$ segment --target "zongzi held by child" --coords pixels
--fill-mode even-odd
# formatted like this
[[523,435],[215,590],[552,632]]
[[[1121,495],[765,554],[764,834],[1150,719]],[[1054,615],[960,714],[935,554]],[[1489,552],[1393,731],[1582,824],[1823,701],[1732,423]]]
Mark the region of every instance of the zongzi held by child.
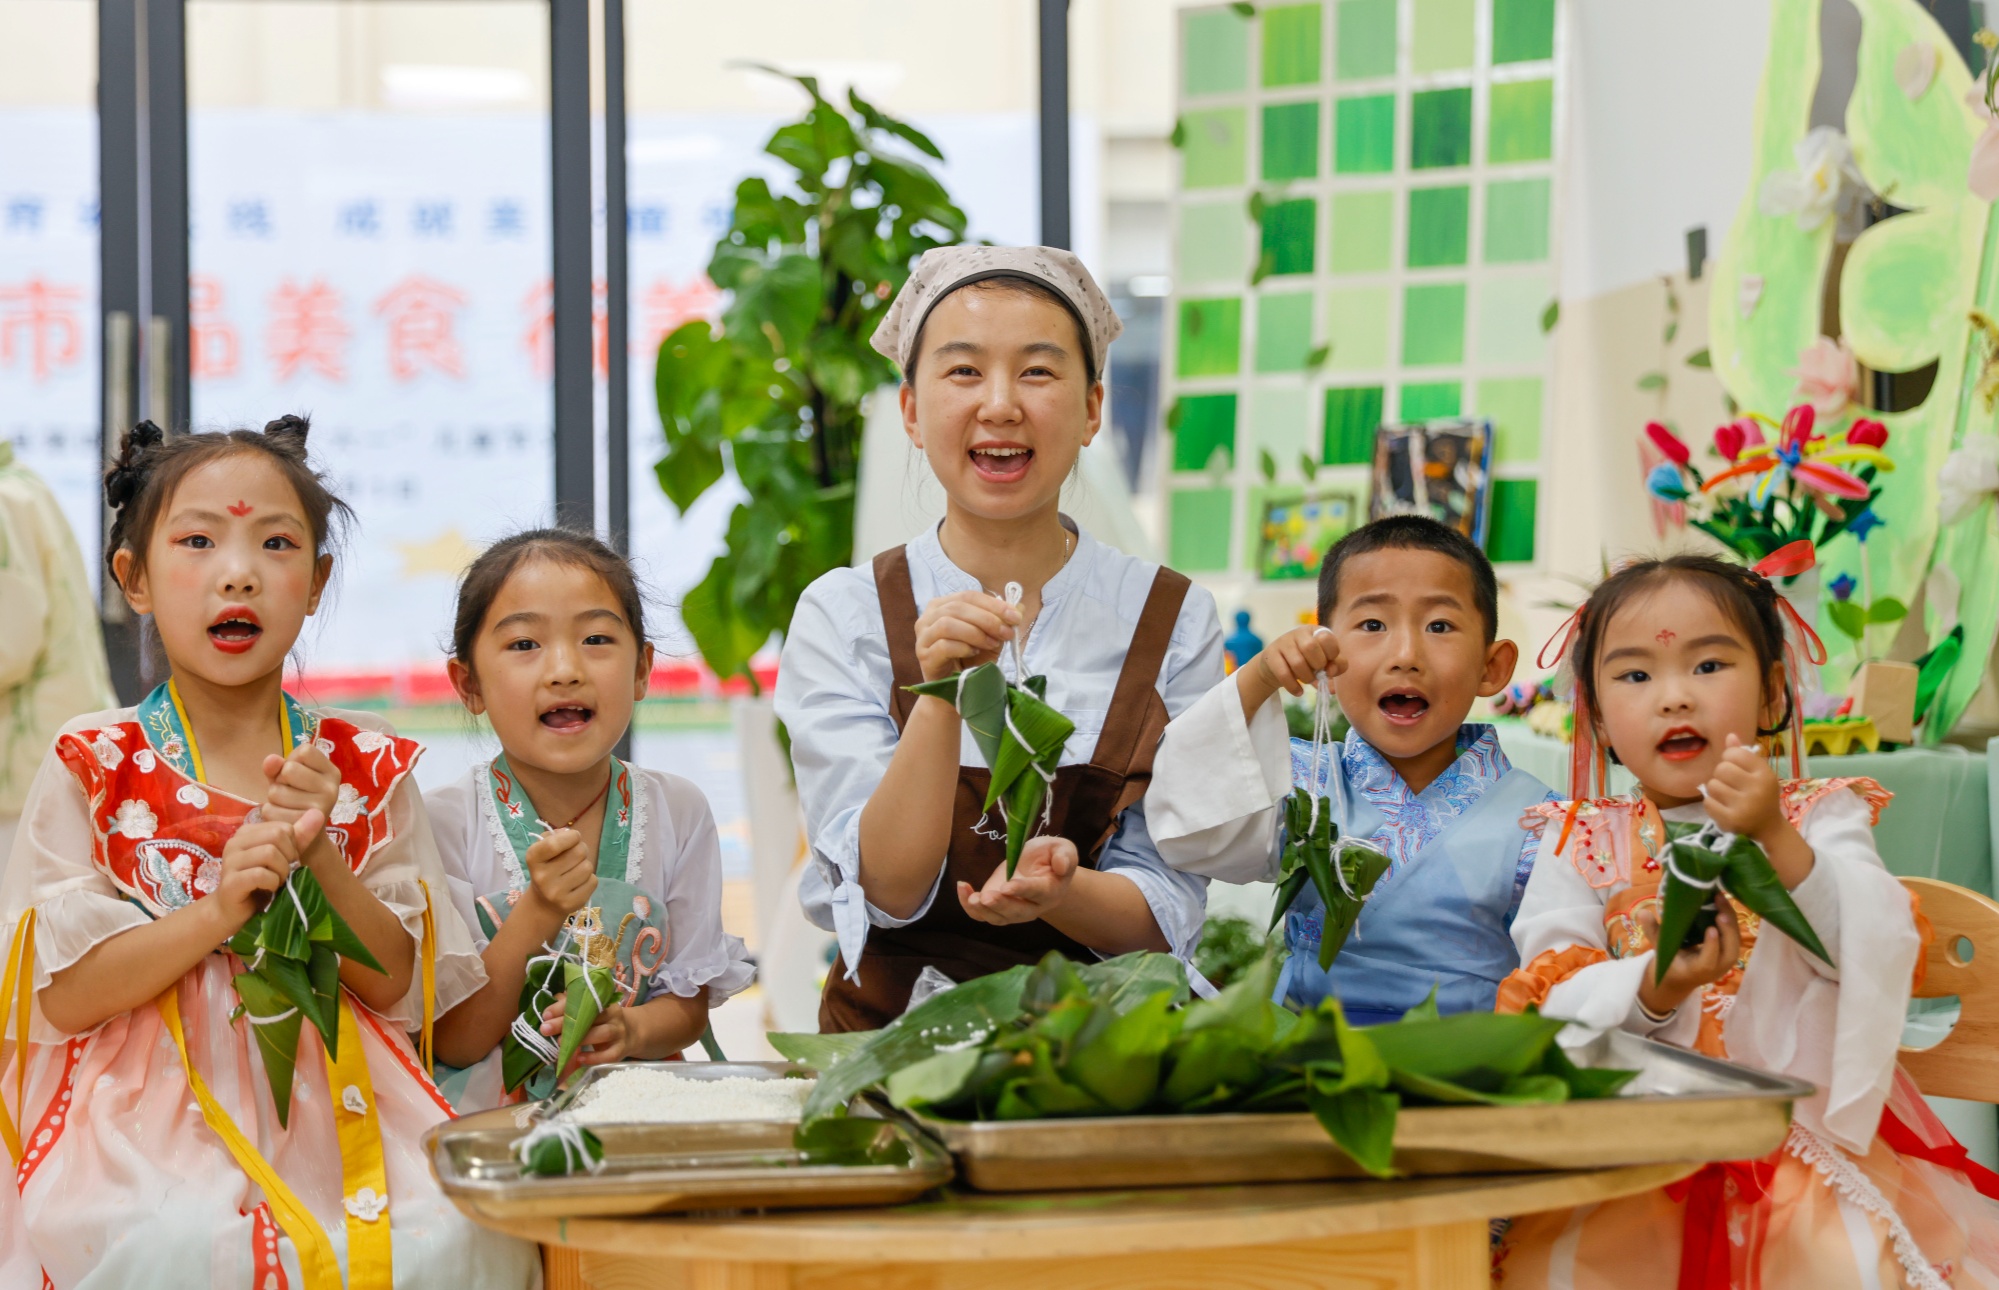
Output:
[[[1058,511],[1061,487],[1102,422],[1104,355],[1121,327],[1107,299],[1075,256],[1055,249],[960,246],[927,252],[887,313],[873,344],[901,368],[903,428],[926,459],[946,499],[943,522],[858,568],[827,573],[804,593],[786,637],[777,682],[777,713],[788,731],[813,862],[800,891],[807,915],[839,938],[820,1013],[822,1030],[876,1029],[902,1013],[925,966],[959,982],[1040,959],[1052,948],[1074,958],[1144,949],[1190,954],[1204,918],[1205,884],[1162,863],[1147,833],[1145,794],[1153,751],[1166,720],[1222,679],[1221,631],[1212,598],[1178,574],[1101,545]],[[1028,774],[1046,775],[1038,816],[1013,800],[988,805],[991,755],[953,697],[911,689],[995,663],[1019,693],[1042,677],[1039,699],[1074,727],[1053,757],[1037,745]],[[1006,842],[1010,830],[1021,845],[1010,873]]]
[[[1296,787],[1326,798],[1341,837],[1367,840],[1391,858],[1329,970],[1318,966],[1327,909],[1314,888],[1302,889],[1286,917],[1287,962],[1278,997],[1308,1006],[1334,994],[1356,1021],[1392,1021],[1436,990],[1442,1011],[1489,1010],[1499,983],[1518,963],[1509,929],[1536,845],[1518,826],[1524,809],[1550,799],[1546,785],[1510,765],[1491,726],[1465,723],[1475,698],[1495,694],[1511,679],[1518,647],[1497,636],[1497,584],[1489,559],[1474,543],[1434,519],[1402,515],[1373,522],[1346,535],[1326,554],[1319,577],[1318,626],[1287,631],[1168,726],[1154,765],[1152,833],[1168,862],[1181,871],[1237,882],[1276,881],[1284,845],[1283,806]],[[1307,690],[1326,672],[1353,732],[1317,759],[1310,741],[1290,739],[1278,692]]]

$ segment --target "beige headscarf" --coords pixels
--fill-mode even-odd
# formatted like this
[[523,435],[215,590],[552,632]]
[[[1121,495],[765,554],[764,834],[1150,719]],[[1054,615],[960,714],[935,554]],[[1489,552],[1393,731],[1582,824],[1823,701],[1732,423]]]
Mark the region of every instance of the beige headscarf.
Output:
[[1020,277],[1040,282],[1056,291],[1071,307],[1082,326],[1096,372],[1102,373],[1109,346],[1124,329],[1110,302],[1079,258],[1069,251],[1044,246],[1022,247],[958,245],[933,249],[923,255],[871,339],[872,347],[907,372],[913,347],[929,313],[942,298],[964,286],[995,277]]

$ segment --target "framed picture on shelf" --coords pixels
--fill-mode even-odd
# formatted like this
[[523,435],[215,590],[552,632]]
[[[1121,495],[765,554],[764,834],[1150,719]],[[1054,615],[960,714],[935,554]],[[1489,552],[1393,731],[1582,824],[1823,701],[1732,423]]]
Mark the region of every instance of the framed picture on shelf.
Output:
[[1257,575],[1268,582],[1315,578],[1326,551],[1358,523],[1359,505],[1352,493],[1326,493],[1315,490],[1292,490],[1263,498],[1258,544]]
[[1462,418],[1414,424],[1384,425],[1377,431],[1368,519],[1400,514],[1422,514],[1449,525],[1483,547],[1490,519],[1492,428],[1488,420]]

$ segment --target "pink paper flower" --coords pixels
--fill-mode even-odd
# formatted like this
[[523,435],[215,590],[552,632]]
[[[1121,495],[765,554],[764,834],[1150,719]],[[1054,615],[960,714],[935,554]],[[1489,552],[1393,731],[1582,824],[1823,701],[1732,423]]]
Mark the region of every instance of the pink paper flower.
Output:
[[1730,423],[1718,427],[1714,433],[1714,446],[1723,458],[1732,463],[1738,459],[1747,442],[1747,435],[1739,423]]
[[1821,336],[1800,354],[1798,367],[1791,373],[1798,378],[1798,397],[1809,402],[1820,416],[1829,417],[1837,416],[1857,397],[1859,374],[1854,354],[1844,341]]
[[1688,446],[1663,424],[1655,421],[1646,425],[1645,434],[1662,455],[1677,465],[1687,465],[1692,457]]

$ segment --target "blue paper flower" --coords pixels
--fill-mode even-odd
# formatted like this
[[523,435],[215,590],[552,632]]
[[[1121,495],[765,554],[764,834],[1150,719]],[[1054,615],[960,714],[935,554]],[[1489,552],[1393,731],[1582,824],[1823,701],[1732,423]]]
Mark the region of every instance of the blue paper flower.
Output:
[[1885,522],[1869,508],[1864,509],[1848,523],[1847,529],[1858,541],[1865,543],[1870,532]]
[[1645,487],[1654,497],[1667,502],[1683,502],[1689,495],[1677,467],[1669,462],[1663,462],[1654,468],[1647,477]]
[[1849,573],[1841,573],[1828,585],[1828,589],[1836,600],[1842,602],[1849,600],[1857,585],[1855,578]]

